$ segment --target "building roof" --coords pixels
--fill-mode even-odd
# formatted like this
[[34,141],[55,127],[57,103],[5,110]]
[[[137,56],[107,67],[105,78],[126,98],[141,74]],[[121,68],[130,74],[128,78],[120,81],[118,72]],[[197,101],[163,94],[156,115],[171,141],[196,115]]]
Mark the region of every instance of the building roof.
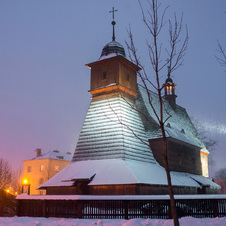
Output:
[[114,56],[120,55],[124,57],[126,57],[125,51],[123,46],[119,43],[113,40],[106,45],[104,47],[101,54],[100,59],[100,60],[105,58],[109,58],[108,57],[113,55]]
[[[76,180],[88,180],[90,185],[132,184],[167,185],[167,181],[165,169],[157,163],[153,156],[151,149],[143,141],[150,139],[161,138],[161,133],[146,120],[142,115],[143,112],[153,123],[157,123],[156,117],[148,102],[148,96],[146,91],[143,86],[138,85],[138,94],[135,104],[119,94],[111,96],[107,98],[93,98],[90,105],[77,145],[72,162],[63,170],[40,187],[41,188],[56,186],[72,186]],[[197,132],[188,115],[185,109],[177,105],[173,107],[164,99],[164,108],[169,113],[164,112],[164,118],[167,119],[168,113],[172,116],[167,120],[166,132],[167,136],[200,148],[207,151],[198,136]],[[172,183],[175,186],[180,186],[201,187],[202,185],[216,187],[218,186],[210,180],[201,175],[193,175],[188,173],[171,171]],[[158,96],[151,92],[152,102],[157,112],[159,111]]]
[[135,104],[128,99],[123,99],[119,94],[108,98],[98,99],[93,98],[89,107],[82,130],[79,137],[73,159],[72,161],[97,160],[98,159],[129,159],[147,162],[156,162],[148,145],[148,139],[139,113],[135,110],[131,109],[129,102],[131,105]]
[[[209,153],[205,147],[199,136],[197,131],[192,122],[186,111],[186,109],[178,105],[172,106],[167,100],[163,99],[163,104],[164,108],[163,115],[165,121],[167,119],[165,128],[167,137],[171,137],[180,141],[199,147],[204,152]],[[152,108],[151,107],[149,102],[147,90],[143,86],[139,85],[138,86],[137,106],[140,112],[145,112],[145,114],[148,118],[150,122],[157,123],[158,125],[157,119]],[[145,128],[148,135],[149,139],[161,138],[161,133],[153,124],[153,126],[143,117],[142,117]],[[149,91],[152,100],[151,101],[158,115],[159,115],[160,107],[158,97],[154,92]]]
[[[58,186],[72,186],[76,180],[86,180],[90,181],[88,185],[104,185],[127,184],[142,184],[163,185],[167,185],[167,181],[166,174],[164,168],[157,164],[151,164],[147,162],[143,162],[131,160],[113,159],[104,159],[100,160],[89,160],[85,161],[73,162],[49,180],[43,184],[38,188],[42,188]],[[213,181],[201,175],[195,175],[187,173],[180,172],[176,172],[172,171],[171,174],[172,181],[172,185],[177,186],[187,186],[201,188],[202,185],[219,188]]]
[[[161,138],[161,131],[153,124],[158,124],[157,119],[149,103],[147,90],[138,84],[138,95],[134,103],[132,99],[124,97],[119,93],[99,98],[92,98],[75,151],[71,164],[70,164],[55,176],[39,187],[42,188],[57,186],[72,186],[76,180],[85,180],[89,181],[89,185],[139,184],[167,185],[167,181],[165,169],[157,163],[148,144],[149,139]],[[164,111],[164,120],[167,120],[165,128],[167,136],[182,142],[198,147],[203,151],[208,153],[187,113],[185,109],[175,104],[173,107],[168,101],[163,99]],[[215,183],[201,175],[194,175],[183,172],[177,172],[171,171],[172,185],[177,186],[185,186],[201,188],[203,184],[215,188],[218,186]],[[119,43],[112,41],[104,47],[99,61],[88,64],[88,66],[117,58],[121,58],[125,59],[124,49]],[[158,95],[148,90],[152,103],[158,115],[160,109]]]
[[73,154],[69,152],[67,152],[67,153],[56,150],[53,150],[41,155],[38,157],[33,158],[30,160],[46,159],[54,159],[58,160],[71,161]]

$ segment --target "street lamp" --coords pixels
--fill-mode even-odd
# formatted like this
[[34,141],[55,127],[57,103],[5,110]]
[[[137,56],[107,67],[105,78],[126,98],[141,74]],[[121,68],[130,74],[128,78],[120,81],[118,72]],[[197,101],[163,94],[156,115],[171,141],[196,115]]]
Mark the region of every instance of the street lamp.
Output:
[[28,179],[23,179],[22,186],[22,193],[28,193],[26,194],[30,195],[30,184],[28,183]]

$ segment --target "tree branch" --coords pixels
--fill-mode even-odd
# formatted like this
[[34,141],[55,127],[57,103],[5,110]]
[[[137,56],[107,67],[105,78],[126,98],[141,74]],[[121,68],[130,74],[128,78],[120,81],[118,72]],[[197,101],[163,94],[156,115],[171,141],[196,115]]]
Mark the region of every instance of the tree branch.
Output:
[[220,56],[215,56],[217,60],[221,66],[226,66],[226,54],[224,49],[220,43],[221,42],[217,41],[218,45],[218,47],[217,52],[218,52]]

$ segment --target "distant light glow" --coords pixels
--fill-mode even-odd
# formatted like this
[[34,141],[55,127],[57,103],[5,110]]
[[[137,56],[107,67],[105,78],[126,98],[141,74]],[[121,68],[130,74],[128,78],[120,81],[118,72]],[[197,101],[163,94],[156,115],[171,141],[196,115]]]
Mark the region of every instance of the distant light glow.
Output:
[[27,184],[28,182],[27,178],[26,180],[25,178],[23,181],[23,184]]

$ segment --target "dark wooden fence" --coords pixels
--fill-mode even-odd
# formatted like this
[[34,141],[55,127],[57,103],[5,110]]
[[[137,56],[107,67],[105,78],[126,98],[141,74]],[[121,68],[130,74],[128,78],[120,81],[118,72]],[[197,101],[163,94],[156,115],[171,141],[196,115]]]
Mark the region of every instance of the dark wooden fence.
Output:
[[5,190],[0,190],[0,217],[8,217],[16,215],[16,201],[15,196],[12,195],[4,191]]
[[[102,196],[67,196],[58,198],[49,196],[35,196],[37,197],[27,196],[28,197],[18,198],[18,210],[17,212],[18,216],[43,217],[52,217],[75,218],[92,219],[96,218],[103,219],[120,219],[143,218],[167,219],[171,218],[170,203],[168,196],[153,196],[127,196],[123,197],[115,196],[115,200],[113,197]],[[190,195],[181,197],[176,195],[176,204],[178,215],[179,217],[190,216],[201,218],[226,217],[226,196],[212,195],[197,196],[188,196]]]

